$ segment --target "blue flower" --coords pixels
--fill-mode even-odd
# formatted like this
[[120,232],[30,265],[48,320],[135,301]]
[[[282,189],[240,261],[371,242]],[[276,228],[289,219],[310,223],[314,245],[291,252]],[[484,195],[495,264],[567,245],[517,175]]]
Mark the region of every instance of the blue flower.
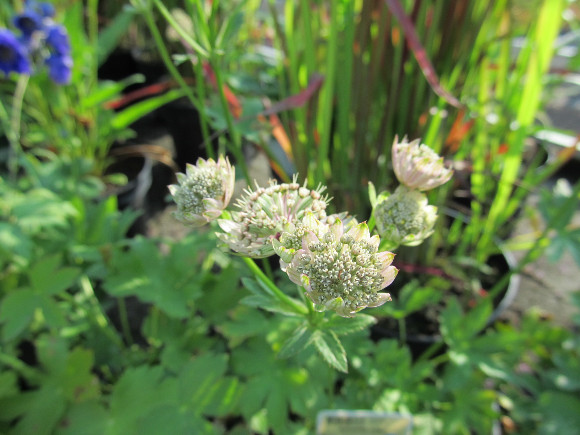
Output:
[[55,10],[53,5],[49,3],[45,2],[39,3],[33,0],[25,0],[25,9],[34,11],[39,14],[44,18],[52,18],[55,14]]
[[68,55],[62,55],[53,53],[46,59],[46,63],[48,67],[49,73],[50,78],[56,83],[62,85],[70,83],[72,72],[72,67],[73,63],[72,58]]
[[56,24],[49,26],[46,30],[46,43],[53,53],[60,55],[69,55],[71,48],[69,38],[67,31],[65,27],[61,25]]
[[11,71],[21,74],[29,74],[31,70],[28,54],[26,49],[14,34],[10,31],[6,29],[0,29],[0,69],[7,77]]
[[21,31],[25,40],[28,41],[35,32],[43,29],[43,18],[36,12],[32,10],[26,9],[21,13],[15,16],[13,20],[14,25]]

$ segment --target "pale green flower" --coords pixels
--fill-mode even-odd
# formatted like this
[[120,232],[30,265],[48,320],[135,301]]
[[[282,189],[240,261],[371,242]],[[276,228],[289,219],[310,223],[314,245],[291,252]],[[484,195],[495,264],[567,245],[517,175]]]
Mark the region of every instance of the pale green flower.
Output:
[[400,183],[410,188],[423,191],[432,189],[446,183],[452,176],[454,172],[450,169],[445,167],[441,157],[425,144],[421,144],[419,138],[409,143],[406,137],[399,144],[397,136],[392,147],[392,161],[395,174]]
[[400,185],[393,194],[383,193],[378,197],[374,212],[377,230],[381,236],[390,242],[393,247],[400,245],[415,246],[421,243],[434,232],[433,228],[437,218],[437,208],[428,204],[426,195],[416,190],[412,190]]
[[378,252],[380,237],[375,235],[371,237],[366,223],[354,225],[346,232],[342,221],[338,218],[330,225],[319,221],[314,215],[308,213],[299,226],[295,225],[295,232],[283,232],[278,240],[273,241],[276,251],[281,254],[281,266],[293,282],[303,286],[307,295],[315,305],[316,310],[322,311],[329,309],[344,317],[353,317],[359,311],[367,307],[377,307],[391,300],[390,294],[379,292],[393,282],[398,270],[391,264],[395,255],[390,252]]
[[256,185],[255,190],[247,189],[244,196],[235,204],[239,210],[232,213],[231,219],[220,219],[218,222],[223,232],[216,235],[231,249],[239,254],[254,258],[264,258],[274,254],[271,240],[279,235],[287,224],[294,224],[300,221],[306,212],[310,212],[320,219],[325,219],[328,197],[321,195],[326,187],[320,186],[314,190],[306,189],[306,183],[301,187],[296,181],[296,175],[291,183],[278,184],[273,179],[266,188]]
[[197,160],[196,165],[187,164],[185,174],[177,173],[178,184],[170,185],[169,189],[177,206],[177,210],[173,215],[179,220],[184,223],[195,227],[202,226],[218,218],[229,202],[233,193],[235,180],[235,169],[225,157],[219,156],[217,163],[212,159],[205,160],[201,158]]

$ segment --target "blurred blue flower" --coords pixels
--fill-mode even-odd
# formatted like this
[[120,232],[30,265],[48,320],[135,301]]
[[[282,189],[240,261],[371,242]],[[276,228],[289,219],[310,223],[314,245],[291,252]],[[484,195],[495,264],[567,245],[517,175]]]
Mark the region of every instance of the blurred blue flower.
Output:
[[49,47],[51,51],[59,55],[69,55],[71,50],[69,38],[66,28],[61,25],[55,24],[50,26],[46,30],[46,42]]
[[23,36],[26,41],[30,40],[30,39],[34,32],[38,31],[43,29],[43,17],[33,10],[29,9],[25,9],[22,13],[16,15],[13,20],[14,25],[22,32]]
[[43,2],[37,2],[33,0],[25,0],[25,9],[29,9],[35,11],[43,17],[47,18],[51,18],[55,16],[55,11],[54,7],[51,3]]
[[49,75],[52,80],[56,83],[62,85],[67,84],[71,81],[73,61],[71,57],[67,54],[61,55],[62,54],[53,53],[46,59],[46,63],[48,67],[49,71]]
[[15,72],[21,74],[29,74],[31,70],[27,51],[25,47],[12,32],[6,29],[0,29],[0,69],[6,76],[11,72]]

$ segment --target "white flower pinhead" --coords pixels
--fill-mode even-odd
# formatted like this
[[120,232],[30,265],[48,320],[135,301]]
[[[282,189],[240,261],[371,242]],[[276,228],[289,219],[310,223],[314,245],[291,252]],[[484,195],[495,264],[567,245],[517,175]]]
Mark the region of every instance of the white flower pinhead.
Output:
[[218,238],[224,242],[234,251],[239,254],[254,258],[262,258],[274,255],[275,252],[271,241],[281,233],[286,225],[298,223],[307,212],[311,212],[319,219],[326,218],[327,197],[322,195],[325,187],[321,186],[314,190],[307,189],[305,183],[302,187],[296,182],[297,178],[295,175],[292,183],[277,184],[274,180],[270,180],[270,185],[264,188],[257,185],[255,190],[247,189],[244,196],[236,202],[239,211],[233,212],[231,219],[220,219],[218,222],[223,232],[217,234]]
[[417,139],[409,143],[406,137],[399,143],[396,136],[392,148],[392,161],[395,174],[400,183],[411,189],[423,191],[432,189],[446,183],[452,176],[454,172],[450,169],[445,167],[441,157],[425,144],[420,144],[420,140]]
[[169,189],[177,206],[177,210],[173,215],[179,220],[185,224],[196,227],[204,225],[218,218],[229,202],[233,193],[235,180],[235,169],[229,162],[227,158],[220,156],[217,163],[212,159],[205,160],[201,158],[197,160],[196,165],[187,164],[185,174],[181,173],[176,174],[179,184],[170,185]]
[[390,242],[391,249],[399,245],[412,246],[417,246],[433,233],[433,228],[437,218],[437,208],[428,204],[426,195],[416,190],[412,190],[400,185],[391,196],[386,191],[380,194],[374,212],[377,230],[382,237]]
[[[302,230],[297,233],[282,233],[279,243],[274,242],[277,250],[286,254],[284,270],[292,281],[304,287],[307,295],[315,305],[316,309],[321,311],[329,309],[344,317],[353,317],[359,311],[367,307],[377,307],[391,300],[390,294],[379,292],[393,282],[398,270],[391,264],[395,255],[389,252],[378,252],[379,236],[370,236],[368,226],[364,223],[352,226],[347,232],[340,218],[330,225],[321,222],[311,215],[307,215],[302,222]],[[297,237],[301,238],[301,248],[295,251]]]

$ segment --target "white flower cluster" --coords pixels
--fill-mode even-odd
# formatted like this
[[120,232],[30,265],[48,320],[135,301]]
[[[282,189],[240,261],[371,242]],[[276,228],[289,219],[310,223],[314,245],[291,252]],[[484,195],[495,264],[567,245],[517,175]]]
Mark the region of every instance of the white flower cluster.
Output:
[[[274,248],[281,258],[281,266],[292,281],[304,287],[307,295],[319,310],[331,309],[344,317],[352,317],[363,308],[380,306],[391,299],[389,294],[379,292],[393,281],[398,271],[395,267],[391,266],[394,256],[391,252],[378,252],[380,240],[378,234],[371,237],[366,223],[354,225],[347,231],[341,220],[337,219],[331,225],[318,221],[312,214],[308,214],[295,232],[283,232],[279,240],[273,240]],[[300,249],[296,249],[298,239],[300,239]]]
[[295,176],[293,182],[280,184],[272,180],[268,187],[261,187],[257,185],[255,190],[248,189],[236,205],[239,211],[232,212],[232,219],[220,219],[218,222],[223,232],[216,235],[236,253],[254,258],[262,258],[274,255],[271,240],[279,235],[285,225],[298,223],[307,212],[312,212],[318,219],[325,219],[328,198],[322,194],[326,187],[320,186],[314,190],[307,189],[305,184],[300,187]]
[[393,194],[382,192],[372,207],[379,235],[372,236],[366,223],[359,224],[345,212],[328,216],[326,210],[330,199],[323,193],[326,187],[322,186],[312,190],[297,183],[297,177],[290,183],[279,184],[272,180],[267,187],[248,188],[236,203],[237,211],[223,213],[233,194],[235,171],[227,159],[220,157],[217,161],[199,159],[196,166],[188,165],[185,174],[177,174],[179,184],[168,186],[177,206],[176,217],[188,225],[199,226],[216,219],[221,231],[216,235],[226,246],[237,254],[253,258],[262,258],[277,254],[280,258],[281,268],[293,282],[304,287],[306,294],[320,311],[330,309],[345,317],[352,317],[363,308],[379,306],[390,300],[390,295],[381,291],[393,281],[398,271],[392,264],[394,253],[379,250],[381,236],[391,246],[407,245],[416,246],[432,233],[437,216],[435,207],[428,205],[427,198],[421,191],[431,189],[448,181],[452,172],[443,166],[443,160],[425,145],[419,145],[419,140],[408,143],[406,139],[393,145],[393,167],[401,184]]

